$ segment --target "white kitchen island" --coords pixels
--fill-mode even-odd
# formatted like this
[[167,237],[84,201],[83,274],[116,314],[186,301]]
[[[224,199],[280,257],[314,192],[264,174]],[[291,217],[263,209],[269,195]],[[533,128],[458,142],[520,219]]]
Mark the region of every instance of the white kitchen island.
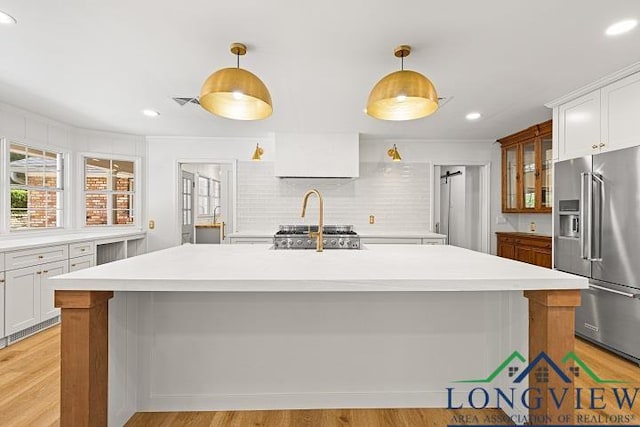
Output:
[[[536,355],[542,350],[557,359],[573,349],[573,310],[579,303],[579,289],[588,287],[586,279],[506,259],[449,246],[370,245],[362,250],[328,250],[320,254],[310,250],[275,251],[264,245],[186,245],[55,277],[56,304],[62,308],[62,425],[117,425],[121,425],[136,411],[365,407],[445,407],[448,388],[455,380],[485,377],[515,350]],[[572,404],[556,408],[544,402],[534,413],[555,415],[573,413]],[[538,387],[553,387],[555,379]],[[464,386],[455,392],[464,395]]]

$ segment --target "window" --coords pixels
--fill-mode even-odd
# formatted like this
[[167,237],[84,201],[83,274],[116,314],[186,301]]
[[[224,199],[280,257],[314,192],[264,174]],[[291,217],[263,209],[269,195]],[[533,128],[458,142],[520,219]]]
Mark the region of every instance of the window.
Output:
[[134,223],[135,213],[134,205],[135,191],[135,163],[132,161],[85,157],[84,162],[85,217],[87,226],[129,225]]
[[198,216],[209,215],[219,215],[220,211],[215,211],[215,209],[220,207],[220,181],[200,176],[198,179]]
[[198,177],[198,215],[211,215],[211,198],[210,200],[211,192],[211,179],[204,177]]
[[63,198],[64,194],[63,185],[63,154],[34,148],[19,144],[11,143],[9,149],[9,156],[10,206],[10,230],[53,228],[63,227]]

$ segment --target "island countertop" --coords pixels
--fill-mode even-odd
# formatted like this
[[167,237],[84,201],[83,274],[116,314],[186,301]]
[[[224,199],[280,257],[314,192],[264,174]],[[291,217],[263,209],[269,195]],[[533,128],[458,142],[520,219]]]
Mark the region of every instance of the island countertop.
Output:
[[322,254],[311,250],[273,250],[267,245],[183,245],[51,278],[56,290],[72,290],[230,292],[370,292],[476,291],[548,290],[557,289],[583,289],[588,287],[588,279],[453,246],[439,245],[367,245],[363,250],[325,250]]

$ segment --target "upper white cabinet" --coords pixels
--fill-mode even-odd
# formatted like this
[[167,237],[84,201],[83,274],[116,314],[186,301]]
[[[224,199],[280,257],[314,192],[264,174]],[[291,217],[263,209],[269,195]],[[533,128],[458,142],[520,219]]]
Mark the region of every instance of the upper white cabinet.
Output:
[[595,92],[585,95],[559,107],[559,128],[560,132],[559,139],[560,159],[566,159],[580,157],[591,154],[598,150],[601,142],[601,103],[600,90]]
[[557,131],[554,136],[557,140],[555,145],[558,151],[557,160],[563,160],[640,145],[640,73],[635,73],[574,99],[554,105],[554,117],[558,120]]
[[606,144],[603,148],[613,150],[633,146],[640,144],[640,73],[637,73],[601,89],[602,109],[607,114],[602,114],[601,128],[602,134],[602,140]]
[[275,176],[282,177],[348,178],[359,176],[359,135],[355,133],[315,134],[296,134],[282,133],[275,136],[276,147]]

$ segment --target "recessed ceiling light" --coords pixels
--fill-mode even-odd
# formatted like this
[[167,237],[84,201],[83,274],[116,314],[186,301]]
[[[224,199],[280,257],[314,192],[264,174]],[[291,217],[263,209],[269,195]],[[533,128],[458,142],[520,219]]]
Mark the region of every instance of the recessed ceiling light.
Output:
[[629,19],[620,21],[609,26],[606,30],[606,35],[610,36],[614,36],[622,34],[630,31],[637,26],[638,22],[636,19]]
[[160,113],[154,110],[148,109],[144,109],[143,111],[142,109],[142,114],[149,117],[156,117],[160,115]]
[[481,113],[477,112],[470,112],[464,117],[468,120],[472,120],[471,121],[480,119],[482,117]]
[[17,22],[17,20],[12,16],[6,13],[7,12],[0,11],[0,24],[10,25],[18,23]]

